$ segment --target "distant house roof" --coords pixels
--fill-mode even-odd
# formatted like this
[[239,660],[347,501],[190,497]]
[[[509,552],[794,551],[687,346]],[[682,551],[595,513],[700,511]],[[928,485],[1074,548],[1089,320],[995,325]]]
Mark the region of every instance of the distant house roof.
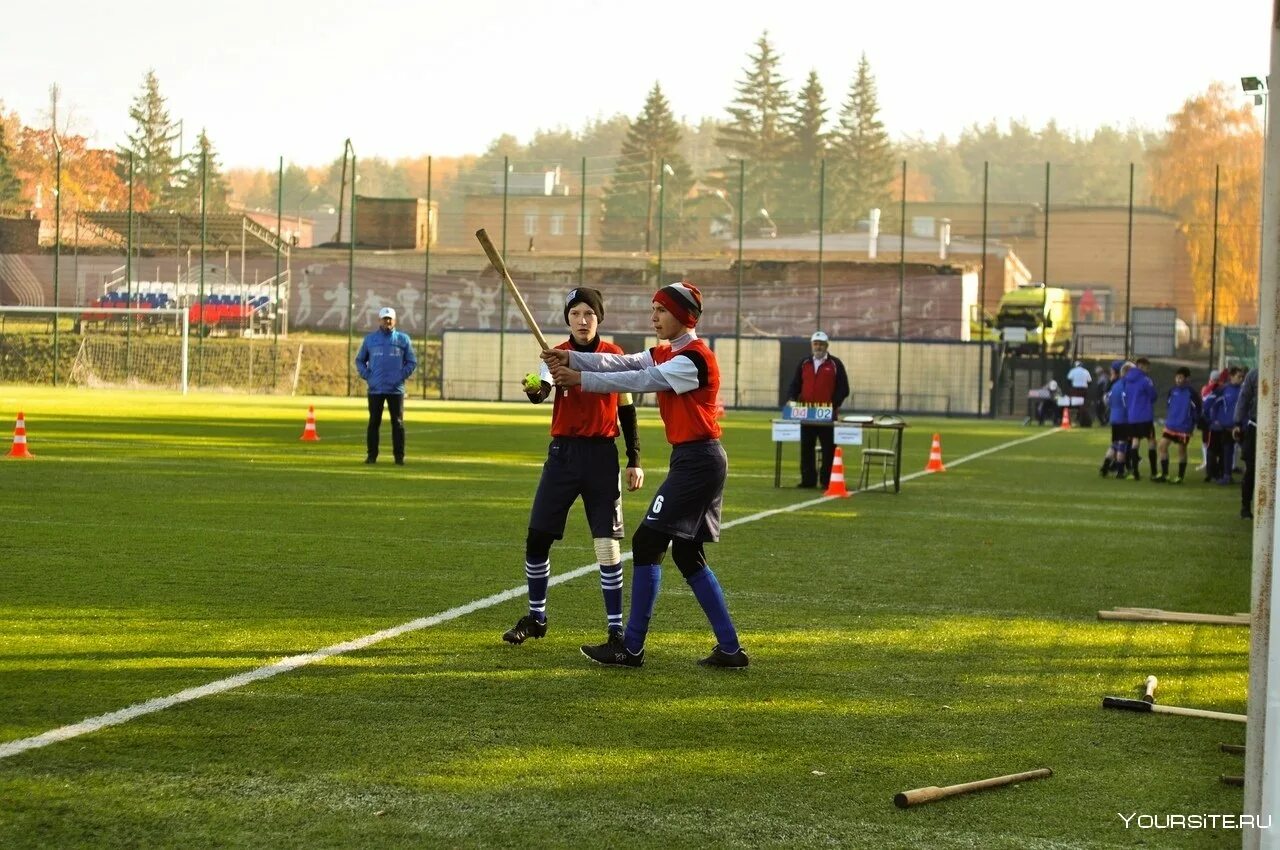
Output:
[[[756,251],[799,251],[816,253],[818,249],[818,234],[810,233],[772,238],[762,238],[743,239],[743,249]],[[870,243],[870,233],[862,232],[824,234],[822,238],[823,251],[868,254]],[[939,249],[939,238],[907,235],[903,246],[908,254],[937,253]],[[968,240],[952,239],[947,248],[948,255],[981,255],[982,243]],[[897,253],[901,240],[899,234],[882,232],[877,242],[878,254]],[[987,254],[1002,256],[1013,253],[1007,244],[995,241],[987,241]]]

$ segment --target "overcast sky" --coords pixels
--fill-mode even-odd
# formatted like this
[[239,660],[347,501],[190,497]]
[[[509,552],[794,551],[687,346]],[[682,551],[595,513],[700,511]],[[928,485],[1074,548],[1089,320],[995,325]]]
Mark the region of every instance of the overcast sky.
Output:
[[274,167],[277,159],[315,165],[337,157],[348,135],[361,158],[480,153],[504,131],[526,142],[539,127],[579,129],[592,118],[638,113],[653,82],[660,82],[675,114],[693,122],[704,116],[723,118],[755,42],[766,28],[794,92],[812,68],[819,73],[834,118],[864,50],[877,79],[882,117],[892,136],[956,134],[972,122],[1023,120],[1038,128],[1051,118],[1068,130],[1087,132],[1103,124],[1160,128],[1184,101],[1218,79],[1238,88],[1241,75],[1265,76],[1269,64],[1269,0],[1076,0],[1072,4],[1022,0],[875,2],[840,0],[624,3],[613,0],[394,2],[387,0],[226,0],[197,7],[153,0],[63,0],[57,4],[6,2],[0,38],[0,102],[30,125],[47,121],[49,84],[58,83],[70,129],[107,148],[122,142],[131,126],[126,114],[148,68],[155,68],[174,120],[183,119],[188,151],[195,132],[204,126],[226,166]]

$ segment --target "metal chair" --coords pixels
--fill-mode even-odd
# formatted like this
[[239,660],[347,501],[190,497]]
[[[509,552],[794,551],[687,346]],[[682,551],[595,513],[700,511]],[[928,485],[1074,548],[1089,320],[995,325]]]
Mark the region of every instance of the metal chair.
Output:
[[882,486],[885,490],[896,466],[896,456],[894,451],[890,449],[868,448],[862,450],[862,464],[857,489],[865,490],[869,481],[870,472],[873,464],[879,464],[882,476]]

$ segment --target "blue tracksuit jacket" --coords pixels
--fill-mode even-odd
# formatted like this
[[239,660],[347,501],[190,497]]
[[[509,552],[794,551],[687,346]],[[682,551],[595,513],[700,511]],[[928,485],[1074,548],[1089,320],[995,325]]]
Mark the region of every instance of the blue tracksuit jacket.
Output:
[[1189,385],[1185,384],[1181,386],[1176,385],[1171,388],[1167,395],[1167,408],[1165,424],[1165,428],[1170,431],[1182,434],[1193,434],[1200,414],[1201,399],[1198,392]]
[[1113,425],[1123,425],[1129,422],[1125,397],[1125,384],[1123,380],[1117,380],[1111,386],[1108,392],[1109,423]]
[[1123,377],[1122,381],[1125,385],[1125,398],[1127,406],[1128,423],[1142,423],[1154,421],[1154,406],[1157,399],[1157,393],[1154,383],[1147,374],[1139,368],[1133,368]]
[[390,331],[379,328],[365,337],[354,361],[361,378],[368,383],[368,393],[372,395],[403,395],[405,391],[405,380],[416,370],[417,362],[412,343],[407,335],[397,330]]

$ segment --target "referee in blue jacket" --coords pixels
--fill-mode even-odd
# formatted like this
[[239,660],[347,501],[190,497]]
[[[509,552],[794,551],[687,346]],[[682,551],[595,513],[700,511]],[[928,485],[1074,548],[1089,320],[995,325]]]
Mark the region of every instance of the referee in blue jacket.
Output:
[[405,333],[395,330],[396,314],[394,308],[384,307],[379,312],[379,328],[365,336],[355,360],[355,365],[360,376],[368,385],[369,421],[367,431],[367,464],[376,463],[379,452],[379,439],[384,405],[390,413],[395,464],[404,465],[405,449],[404,412],[405,381],[416,369],[417,361],[411,340]]

